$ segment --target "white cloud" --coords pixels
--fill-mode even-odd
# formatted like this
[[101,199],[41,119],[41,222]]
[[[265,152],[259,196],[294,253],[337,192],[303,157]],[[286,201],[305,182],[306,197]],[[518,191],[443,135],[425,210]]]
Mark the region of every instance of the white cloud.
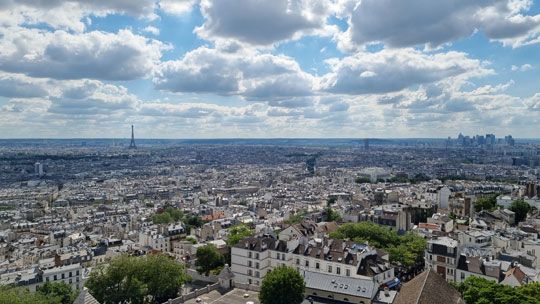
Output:
[[56,29],[72,30],[80,32],[84,31],[86,27],[82,21],[83,17],[91,15],[96,16],[105,16],[111,14],[125,14],[141,18],[155,18],[154,10],[156,0],[95,0],[91,1],[83,0],[3,0],[0,4],[0,25],[9,25],[30,24],[35,25],[43,23],[48,25]]
[[174,92],[216,93],[222,95],[239,95],[249,100],[280,100],[300,96],[311,95],[314,77],[302,71],[296,62],[289,57],[263,54],[253,50],[243,50],[231,53],[222,52],[218,49],[213,49],[202,47],[188,53],[180,60],[164,62],[157,68],[154,81],[157,88]]
[[149,33],[155,36],[158,36],[160,33],[160,29],[156,27],[152,26],[148,26],[143,29],[144,32]]
[[185,14],[189,12],[193,9],[193,6],[199,1],[195,0],[160,0],[159,2],[159,6],[161,10],[168,14],[175,15],[181,15]]
[[362,52],[340,59],[331,59],[327,61],[332,71],[321,78],[321,89],[332,93],[355,94],[385,93],[399,91],[414,85],[426,84],[461,75],[468,77],[484,75],[493,72],[484,68],[480,61],[468,58],[466,54],[458,52],[439,53],[430,55],[411,49],[400,49],[390,50],[386,49],[376,53]]
[[530,64],[524,64],[520,66],[512,65],[511,68],[512,71],[519,71],[523,72],[531,70],[534,67]]
[[0,96],[11,98],[25,98],[44,97],[48,96],[47,85],[46,80],[37,79],[33,79],[22,75],[5,73],[0,73]]
[[434,47],[472,35],[477,29],[483,32],[488,38],[514,47],[537,42],[540,35],[540,15],[529,16],[522,13],[529,11],[532,2],[528,0],[500,0],[470,1],[466,0],[448,1],[414,0],[409,1],[393,0],[351,0],[342,5],[339,14],[349,20],[349,29],[340,35],[339,40],[341,48],[351,50],[363,45],[373,43],[382,43],[391,47],[405,47],[425,44]]
[[201,37],[212,40],[219,38],[232,39],[255,45],[270,45],[285,40],[296,39],[305,34],[318,33],[328,35],[331,27],[327,26],[326,20],[330,13],[332,7],[330,1],[326,0],[260,0],[256,1],[250,0],[201,0],[201,10],[206,22],[196,30]]
[[127,80],[141,78],[147,76],[161,57],[161,51],[167,47],[163,43],[134,34],[128,30],[121,30],[116,34],[96,31],[80,34],[75,34],[62,31],[49,32],[44,30],[20,28],[11,28],[0,31],[4,38],[0,41],[0,70],[16,73],[22,73],[34,77],[46,77],[60,79],[76,79],[89,78],[111,80]]

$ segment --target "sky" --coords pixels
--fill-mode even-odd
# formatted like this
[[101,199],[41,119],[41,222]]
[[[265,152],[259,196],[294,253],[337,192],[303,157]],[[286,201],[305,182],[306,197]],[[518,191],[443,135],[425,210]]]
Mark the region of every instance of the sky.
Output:
[[1,0],[0,5],[0,138],[129,138],[132,123],[139,138],[256,138],[313,137],[317,138],[408,137],[456,137],[458,133],[509,135],[520,138],[540,138],[540,1],[523,0],[138,0]]

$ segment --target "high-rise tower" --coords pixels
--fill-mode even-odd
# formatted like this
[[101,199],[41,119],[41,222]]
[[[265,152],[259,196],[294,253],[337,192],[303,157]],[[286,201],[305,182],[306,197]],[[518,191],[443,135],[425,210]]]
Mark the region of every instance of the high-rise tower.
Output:
[[132,127],[131,141],[129,147],[129,149],[136,149],[136,146],[134,136],[134,127],[132,124],[131,129]]

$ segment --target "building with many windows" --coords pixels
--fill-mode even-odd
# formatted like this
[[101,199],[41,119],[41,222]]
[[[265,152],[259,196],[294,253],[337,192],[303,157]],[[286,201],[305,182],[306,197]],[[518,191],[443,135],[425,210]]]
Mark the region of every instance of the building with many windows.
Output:
[[448,237],[438,237],[440,238],[428,240],[428,247],[425,254],[425,259],[426,267],[432,268],[445,279],[450,282],[455,281],[457,260],[459,256],[458,241],[452,239]]

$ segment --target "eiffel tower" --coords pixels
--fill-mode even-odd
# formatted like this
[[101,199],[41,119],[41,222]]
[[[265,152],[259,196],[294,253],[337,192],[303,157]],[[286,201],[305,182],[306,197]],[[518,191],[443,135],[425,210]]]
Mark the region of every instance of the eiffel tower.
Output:
[[131,141],[129,147],[129,149],[136,149],[136,146],[134,136],[134,127],[132,124],[131,129],[132,127]]

